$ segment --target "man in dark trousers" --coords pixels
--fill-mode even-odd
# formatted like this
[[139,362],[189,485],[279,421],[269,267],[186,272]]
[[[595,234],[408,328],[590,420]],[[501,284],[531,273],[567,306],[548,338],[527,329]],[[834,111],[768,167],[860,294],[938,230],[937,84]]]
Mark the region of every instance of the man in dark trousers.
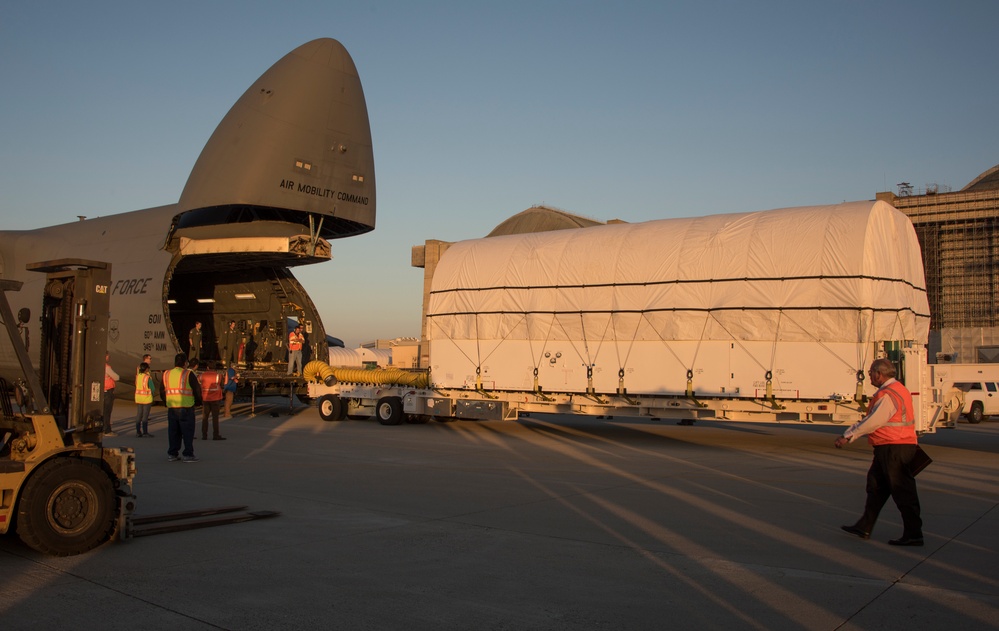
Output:
[[216,370],[215,361],[208,361],[207,370],[198,377],[201,386],[203,402],[202,419],[202,440],[208,440],[208,420],[212,418],[213,440],[226,440],[219,432],[219,421],[221,402],[223,395],[223,378]]
[[[171,370],[163,373],[164,391],[168,415],[168,461],[196,462],[200,459],[194,456],[193,443],[196,421],[195,406],[202,406],[201,387],[193,371],[187,369],[187,355],[179,352],[175,357],[175,367]],[[179,454],[182,441],[184,449],[182,455]]]
[[835,442],[835,447],[839,448],[865,434],[874,451],[873,461],[867,476],[867,497],[863,515],[855,524],[841,527],[844,531],[864,539],[869,538],[879,514],[889,497],[893,499],[901,514],[904,532],[900,538],[890,540],[888,544],[900,546],[924,546],[917,488],[910,464],[917,452],[917,438],[914,425],[915,417],[911,394],[895,377],[896,369],[889,359],[874,360],[869,371],[871,383],[879,388],[872,399],[868,414],[848,429]]

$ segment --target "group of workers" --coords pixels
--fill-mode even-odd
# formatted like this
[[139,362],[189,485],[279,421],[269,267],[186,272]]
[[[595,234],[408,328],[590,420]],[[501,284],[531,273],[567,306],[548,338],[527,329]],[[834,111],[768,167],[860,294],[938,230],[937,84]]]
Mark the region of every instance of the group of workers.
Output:
[[[219,432],[219,421],[223,403],[225,419],[232,416],[232,405],[240,377],[232,365],[219,373],[213,360],[207,362],[205,371],[198,373],[199,359],[189,360],[185,353],[177,353],[174,368],[163,373],[161,386],[168,413],[168,461],[196,462],[200,460],[194,455],[193,443],[196,426],[195,406],[202,406],[202,439],[207,441],[209,418],[212,422],[213,440],[227,440]],[[159,387],[150,370],[151,355],[146,354],[136,370],[134,399],[136,406],[136,438],[153,437],[148,428],[150,412]],[[104,386],[103,431],[105,436],[117,436],[111,426],[111,413],[113,409],[115,387],[121,376],[110,366],[110,355],[106,353]],[[183,454],[179,453],[182,442],[184,447]]]
[[163,373],[164,398],[167,406],[168,434],[168,461],[196,462],[200,460],[194,455],[194,442],[196,427],[195,406],[202,406],[202,421],[201,428],[202,440],[208,440],[209,418],[212,426],[212,440],[227,440],[220,434],[219,425],[220,411],[224,400],[224,417],[232,417],[231,407],[238,384],[238,374],[233,366],[225,367],[222,372],[217,371],[215,361],[208,361],[203,372],[198,373],[199,359],[189,359],[185,353],[177,353],[174,368]]
[[[163,397],[168,411],[168,461],[196,462],[200,460],[194,455],[193,443],[196,427],[195,406],[202,406],[202,439],[207,441],[209,418],[212,422],[213,440],[227,440],[219,432],[219,419],[224,401],[224,418],[232,417],[231,408],[239,379],[235,366],[240,359],[240,347],[246,343],[237,330],[235,321],[231,320],[219,340],[221,362],[207,361],[203,372],[198,372],[203,348],[202,323],[197,321],[189,332],[189,353],[177,353],[174,367],[162,374]],[[151,355],[146,354],[136,370],[134,400],[136,404],[136,438],[153,437],[148,431],[149,414],[158,389],[157,382],[151,372]],[[105,359],[103,430],[105,436],[117,436],[111,426],[115,387],[121,376],[110,366],[110,356],[107,352]],[[302,370],[302,350],[306,342],[300,325],[296,325],[288,338],[288,375],[298,376]],[[263,331],[270,331],[265,321],[258,324]]]
[[[252,335],[237,330],[235,320],[230,320],[227,327],[218,338],[219,357],[223,365],[230,366],[244,361],[251,366],[257,356],[264,360],[274,340],[274,335],[265,319],[254,325]],[[302,362],[302,351],[305,341],[300,324],[295,326],[289,334],[287,342],[288,358],[288,374],[297,376],[301,370]],[[202,323],[198,320],[189,332],[189,345],[188,360],[201,359],[204,348]]]

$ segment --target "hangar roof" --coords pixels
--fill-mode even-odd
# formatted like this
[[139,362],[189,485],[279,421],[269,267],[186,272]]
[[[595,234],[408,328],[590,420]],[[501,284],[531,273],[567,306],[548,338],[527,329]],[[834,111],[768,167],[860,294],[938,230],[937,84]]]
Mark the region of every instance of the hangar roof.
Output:
[[590,219],[550,207],[542,206],[534,206],[507,219],[498,225],[486,236],[491,237],[516,234],[523,234],[604,225],[604,222]]
[[970,192],[977,191],[994,190],[999,189],[999,164],[981,174],[965,187],[961,191]]

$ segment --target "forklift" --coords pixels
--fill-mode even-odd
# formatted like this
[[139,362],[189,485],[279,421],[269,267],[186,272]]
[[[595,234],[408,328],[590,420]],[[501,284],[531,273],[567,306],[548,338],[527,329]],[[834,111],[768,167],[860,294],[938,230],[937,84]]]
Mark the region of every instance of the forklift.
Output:
[[79,259],[62,259],[29,265],[27,269],[46,274],[42,308],[37,373],[33,366],[25,340],[29,338],[30,311],[21,308],[15,321],[6,292],[21,290],[22,282],[0,279],[0,318],[4,324],[0,344],[0,535],[14,529],[25,544],[41,553],[62,556],[84,553],[112,539],[129,537],[135,501],[131,486],[136,472],[134,451],[130,448],[105,448],[102,443],[105,356],[107,348],[111,272],[109,264]]

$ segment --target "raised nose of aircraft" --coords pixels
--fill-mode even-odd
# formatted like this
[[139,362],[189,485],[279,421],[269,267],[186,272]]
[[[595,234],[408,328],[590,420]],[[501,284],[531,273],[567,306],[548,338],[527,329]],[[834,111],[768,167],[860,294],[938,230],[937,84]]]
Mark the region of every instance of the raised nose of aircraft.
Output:
[[251,85],[222,120],[204,148],[181,195],[179,228],[261,221],[304,224],[319,226],[319,236],[329,239],[369,232],[375,225],[375,174],[370,128],[362,87],[354,62],[345,48],[336,40],[325,38],[308,42],[284,56]]

